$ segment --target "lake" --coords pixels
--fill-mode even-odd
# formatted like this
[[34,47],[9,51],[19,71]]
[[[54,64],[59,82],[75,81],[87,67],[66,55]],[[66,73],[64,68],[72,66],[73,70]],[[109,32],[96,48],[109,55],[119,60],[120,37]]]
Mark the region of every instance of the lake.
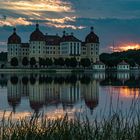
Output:
[[129,115],[131,109],[131,114],[135,114],[135,111],[139,108],[140,82],[140,73],[136,72],[131,73],[129,72],[124,72],[104,73],[98,72],[100,73],[80,74],[46,74],[42,73],[34,74],[4,74],[0,73],[0,118],[2,118],[5,110],[5,118],[9,116],[12,111],[13,113],[13,119],[17,119],[34,114],[39,114],[43,112],[44,115],[50,119],[54,119],[63,117],[67,112],[69,118],[73,118],[77,115],[86,116],[92,120],[94,118],[101,118],[102,116],[107,117],[105,116],[111,115],[112,112],[116,112],[120,111],[127,115]]

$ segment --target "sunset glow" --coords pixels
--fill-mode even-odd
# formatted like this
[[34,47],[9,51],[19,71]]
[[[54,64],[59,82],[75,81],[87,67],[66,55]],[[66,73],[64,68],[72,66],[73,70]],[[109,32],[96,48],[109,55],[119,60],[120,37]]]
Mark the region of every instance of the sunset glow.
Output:
[[[140,96],[139,89],[132,89],[134,88],[131,89],[127,87],[112,87],[112,91],[115,93],[119,94],[119,95],[122,99],[123,98],[129,99],[127,98],[131,99],[138,98]],[[117,94],[115,94],[115,95],[116,95]]]
[[119,52],[124,51],[131,50],[135,49],[136,50],[140,49],[140,44],[136,43],[123,43],[125,44],[121,44],[113,47],[112,45],[110,48],[112,50],[114,51],[112,52]]

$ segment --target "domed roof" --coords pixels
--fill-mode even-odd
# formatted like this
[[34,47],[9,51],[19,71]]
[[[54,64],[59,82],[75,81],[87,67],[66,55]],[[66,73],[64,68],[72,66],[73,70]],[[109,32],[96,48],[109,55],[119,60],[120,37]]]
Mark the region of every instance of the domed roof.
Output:
[[20,44],[21,42],[21,38],[17,35],[16,30],[16,28],[13,29],[13,33],[8,39],[8,44]]
[[93,30],[95,28],[91,27],[91,31],[87,36],[85,40],[86,43],[99,43],[99,37],[95,34]]
[[45,37],[43,33],[39,30],[39,24],[36,24],[36,30],[35,31],[31,33],[30,37],[30,41],[45,41]]

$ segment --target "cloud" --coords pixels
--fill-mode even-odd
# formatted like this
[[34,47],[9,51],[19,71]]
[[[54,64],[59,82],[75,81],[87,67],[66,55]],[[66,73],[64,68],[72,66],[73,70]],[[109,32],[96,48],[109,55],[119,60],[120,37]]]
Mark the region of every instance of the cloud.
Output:
[[7,0],[3,0],[0,2],[1,4],[0,8],[4,9],[8,9],[12,11],[17,11],[21,13],[28,14],[29,14],[40,11],[46,11],[63,12],[72,12],[73,10],[70,3],[66,2],[64,2],[61,0],[38,0],[40,1],[36,0],[9,0],[11,1]]
[[51,27],[62,28],[62,29],[66,28],[70,28],[74,30],[80,29],[84,29],[86,27],[82,26],[78,26],[65,24],[58,24],[50,22],[46,23],[46,24]]
[[[75,22],[76,18],[76,16],[69,15],[69,14],[74,12],[74,8],[73,10],[72,5],[70,2],[68,2],[61,0],[39,0],[41,1],[35,0],[2,0],[0,3],[0,7],[1,17],[3,17],[3,15],[6,15],[7,19],[3,20],[4,19],[0,20],[0,26],[5,26],[3,25],[9,26],[24,25],[28,25],[33,24],[38,21],[38,22],[43,23],[44,23],[45,26],[47,21],[49,26],[51,23],[52,25],[58,23],[56,24],[58,25],[53,27],[58,27],[59,22],[60,24],[60,28],[64,27],[62,26],[66,26],[69,28],[73,28],[78,29],[72,25],[61,25],[68,22]],[[15,16],[18,15],[17,17]],[[53,11],[53,15],[52,13]]]
[[13,18],[1,19],[0,22],[0,26],[6,26],[4,25],[9,26],[23,25],[30,25],[33,23],[29,21],[28,21],[24,18],[18,17],[20,18]]
[[[18,32],[22,39],[27,42],[29,38],[30,33],[35,29],[34,24],[38,21],[40,24],[40,29],[45,33],[55,34],[61,32],[65,27],[68,32],[73,32],[79,39],[84,41],[86,36],[90,31],[90,27],[93,26],[95,27],[95,32],[100,38],[101,45],[100,50],[103,51],[107,51],[112,44],[114,40],[119,47],[119,44],[124,43],[132,42],[135,44],[140,44],[140,27],[139,29],[140,21],[140,0],[0,0],[0,30],[3,36],[0,36],[0,40],[6,41],[8,37],[12,31],[12,26],[17,26]],[[6,14],[6,19],[2,17]],[[75,29],[81,29],[78,31]]]
[[61,24],[71,21],[71,22],[75,22],[76,21],[76,17],[66,17],[62,18],[44,18],[50,22],[55,23],[61,23]]

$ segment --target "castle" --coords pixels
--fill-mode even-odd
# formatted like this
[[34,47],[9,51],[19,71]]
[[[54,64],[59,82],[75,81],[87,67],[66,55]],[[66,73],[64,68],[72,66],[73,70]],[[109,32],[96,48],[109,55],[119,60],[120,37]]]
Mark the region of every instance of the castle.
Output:
[[81,58],[88,58],[93,63],[99,61],[99,37],[94,33],[94,29],[95,28],[91,27],[91,32],[86,36],[85,41],[82,41],[76,38],[73,34],[74,33],[68,34],[67,34],[64,30],[62,38],[58,35],[47,35],[49,34],[44,35],[40,30],[39,28],[39,24],[36,24],[36,30],[32,32],[30,36],[29,43],[22,43],[22,41],[20,37],[17,33],[15,28],[14,27],[13,33],[8,39],[8,66],[11,66],[11,63],[12,59],[16,59],[17,63],[18,61],[18,66],[23,66],[23,59],[25,59],[25,58],[30,62],[32,58],[34,58],[36,62],[35,67],[39,67],[39,59],[41,58],[45,60],[47,58],[52,59],[52,62],[54,59],[63,58],[64,60],[67,58],[76,58],[76,60],[80,62]]

